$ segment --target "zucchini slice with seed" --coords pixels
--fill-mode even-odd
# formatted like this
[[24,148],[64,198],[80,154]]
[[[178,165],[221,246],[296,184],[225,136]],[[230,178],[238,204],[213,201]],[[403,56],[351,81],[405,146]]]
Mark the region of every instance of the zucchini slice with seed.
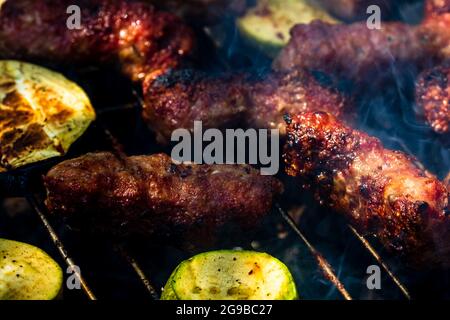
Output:
[[301,23],[309,23],[314,20],[317,19],[332,23],[338,23],[338,21],[317,5],[309,0],[259,0],[256,6],[248,10],[246,14],[237,21],[238,27],[242,35],[251,45],[255,46],[273,58],[285,44],[287,44],[290,38],[290,29],[295,25]]
[[287,267],[279,260],[265,253],[246,251],[223,250],[203,253],[181,263],[171,275],[164,289],[161,299],[166,300],[293,300],[298,298],[296,287],[292,276]]
[[27,244],[5,239],[0,239],[0,300],[51,300],[57,297],[62,288],[63,278],[62,270],[56,262],[42,250],[36,247]]

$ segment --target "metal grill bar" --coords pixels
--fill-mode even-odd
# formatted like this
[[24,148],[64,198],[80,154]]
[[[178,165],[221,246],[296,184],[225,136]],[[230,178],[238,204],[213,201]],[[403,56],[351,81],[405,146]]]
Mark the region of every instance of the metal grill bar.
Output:
[[157,291],[151,283],[151,282],[145,274],[143,270],[136,260],[128,253],[126,249],[121,246],[116,246],[116,250],[120,253],[123,258],[127,260],[127,261],[132,267],[135,272],[139,277],[139,278],[144,285],[154,301],[159,299],[159,295]]
[[387,264],[383,262],[380,256],[376,251],[364,237],[355,229],[350,225],[348,225],[349,228],[352,232],[375,259],[382,267],[397,286],[405,297],[410,301],[411,297],[407,289],[394,274],[387,265]]
[[57,248],[61,256],[74,273],[78,279],[81,285],[83,291],[90,300],[97,300],[97,299],[90,287],[88,285],[86,281],[82,276],[73,260],[69,255],[63,244],[55,231],[49,222],[44,211],[40,207],[36,198],[34,195],[27,195],[27,199],[30,204],[36,213],[37,213],[45,228],[48,232],[52,241]]
[[300,237],[316,260],[317,263],[323,274],[336,288],[346,300],[352,300],[351,296],[346,289],[335,273],[333,269],[326,259],[315,249],[300,230],[297,225],[293,220],[281,207],[278,203],[274,204],[283,218],[297,235]]
[[[353,299],[337,276],[329,263],[311,244],[293,220],[281,207],[277,202],[275,205],[282,217],[292,229],[300,238],[314,257],[318,266],[325,278],[329,280],[346,300],[351,300]],[[96,298],[86,281],[77,270],[76,265],[73,260],[68,254],[63,244],[49,222],[44,212],[39,206],[38,201],[34,195],[28,195],[27,199],[43,223],[51,238],[67,265],[71,267],[74,271],[76,276],[79,280],[83,290],[89,299],[96,300]],[[380,256],[365,238],[358,233],[354,228],[348,225],[351,231],[362,244],[382,267],[408,300],[411,296],[405,287],[383,261]],[[159,298],[157,291],[151,283],[141,267],[135,259],[129,255],[122,246],[117,249],[124,259],[128,262],[143,284],[150,295],[155,300]],[[115,153],[119,156],[124,157],[126,156],[123,150],[123,146],[105,126],[100,123],[101,130],[104,136],[106,137]],[[137,104],[127,104],[127,105],[106,109],[99,113],[100,116],[107,113],[126,110],[135,108]],[[142,106],[142,99],[138,93],[133,90],[133,94]]]
[[[159,298],[157,291],[136,260],[132,257],[129,254],[122,246],[119,250],[121,254],[127,261],[131,266],[152,298],[157,301]],[[104,126],[102,126],[102,132],[105,137],[109,142],[116,155],[122,158],[126,157],[123,146],[111,132]]]

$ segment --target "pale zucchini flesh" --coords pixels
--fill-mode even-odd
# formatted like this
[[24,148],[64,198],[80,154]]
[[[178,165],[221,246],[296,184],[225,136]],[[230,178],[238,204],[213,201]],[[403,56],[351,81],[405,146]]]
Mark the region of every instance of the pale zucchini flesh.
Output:
[[238,27],[244,38],[252,45],[257,47],[263,51],[269,56],[273,57],[278,53],[281,48],[287,44],[290,38],[290,31],[293,26],[300,23],[309,23],[317,19],[331,23],[337,23],[339,22],[311,0],[258,0],[257,6],[249,9],[246,14],[237,21]]
[[203,253],[181,263],[172,274],[165,287],[162,296],[162,300],[293,300],[298,298],[296,287],[292,276],[287,267],[279,260],[265,253],[246,251],[223,250]]
[[85,92],[77,85],[60,74],[38,66],[22,62],[7,60],[0,60],[0,142],[0,172],[15,169],[25,165],[65,154],[71,145],[83,134],[95,117],[95,112]]
[[5,239],[0,239],[0,300],[51,300],[56,298],[61,291],[63,280],[62,270],[56,262],[42,250],[36,247],[27,244]]

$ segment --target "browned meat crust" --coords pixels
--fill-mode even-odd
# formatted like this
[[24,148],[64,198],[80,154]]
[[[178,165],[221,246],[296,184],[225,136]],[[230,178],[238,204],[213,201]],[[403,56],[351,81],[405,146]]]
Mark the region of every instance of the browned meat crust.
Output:
[[308,25],[298,25],[291,30],[292,36],[290,42],[282,51],[274,63],[274,68],[282,70],[297,68],[303,68],[317,70],[359,81],[367,80],[372,81],[374,74],[378,75],[387,71],[390,66],[396,66],[407,63],[420,67],[427,66],[429,62],[441,61],[450,57],[450,0],[428,0],[426,5],[427,9],[425,20],[419,26],[414,26],[396,22],[383,22],[380,29],[370,30],[365,21],[348,25],[333,25],[318,21]]
[[[353,80],[358,83],[364,83],[375,84],[375,79],[382,82],[385,76],[397,76],[389,71],[396,70],[405,65],[410,65],[420,70],[426,69],[431,64],[440,63],[450,58],[450,0],[429,0],[426,5],[426,19],[418,26],[413,26],[401,23],[393,23],[385,22],[381,24],[382,30],[369,30],[365,22],[346,25],[333,25],[318,21],[307,25],[298,25],[292,29],[292,40],[282,51],[274,63],[274,68],[278,70],[302,69],[319,70],[332,75]],[[425,72],[419,80],[417,95],[419,99],[418,106],[426,108],[418,112],[424,114],[436,132],[445,134],[448,130],[448,102],[445,98],[445,83],[437,85],[436,81],[425,81],[424,77],[429,78],[429,74],[436,74],[435,70]],[[427,88],[432,91],[426,93]],[[441,90],[437,93],[439,85]],[[444,70],[442,67],[436,70]]]
[[285,159],[288,174],[296,177],[303,187],[312,189],[319,202],[341,213],[362,233],[376,236],[383,245],[392,252],[404,257],[414,266],[438,263],[448,266],[450,262],[450,217],[445,214],[448,200],[446,187],[435,177],[417,167],[410,157],[400,152],[385,149],[379,140],[342,124],[334,116],[319,112],[302,114],[292,118],[288,127],[288,140],[285,151]]
[[[135,81],[148,77],[153,77],[160,74],[169,68],[177,66],[181,58],[191,52],[193,44],[193,33],[179,19],[171,14],[155,11],[151,5],[136,1],[88,0],[8,0],[2,5],[0,13],[0,57],[6,58],[70,64],[83,63],[117,63],[126,75]],[[81,9],[81,29],[70,30],[67,26],[67,20],[69,16],[66,12],[69,5],[78,5]]]
[[324,110],[338,116],[350,119],[353,111],[351,102],[336,91],[322,86],[311,76],[304,72],[278,73],[261,76],[252,76],[243,74],[211,76],[196,72],[180,71],[161,77],[145,89],[145,101],[144,116],[149,125],[158,135],[158,140],[162,142],[170,141],[170,137],[173,130],[180,128],[192,129],[194,120],[202,121],[204,127],[215,128],[234,128],[239,126],[249,128],[278,128],[284,135],[285,123],[282,117],[287,113]]
[[274,62],[274,69],[279,70],[290,70],[294,68],[322,71],[329,74],[354,80],[358,82],[365,81],[373,82],[374,78],[386,73],[392,66],[407,63],[420,64],[430,59],[432,51],[428,42],[418,28],[401,23],[393,22],[385,22],[381,24],[382,29],[369,29],[365,22],[356,23],[348,25],[332,25],[319,20],[307,25],[301,24],[294,27],[291,31],[291,40]]
[[382,17],[389,17],[393,13],[395,6],[395,0],[332,0],[334,1],[326,0],[318,0],[319,3],[332,14],[341,19],[348,21],[352,21],[367,18],[367,8],[371,5],[376,5],[380,7],[382,13]]
[[426,0],[425,3],[425,14],[427,18],[432,18],[436,16],[439,16],[443,14],[448,13],[450,12],[450,1],[448,0]]
[[423,113],[427,121],[435,131],[442,134],[446,134],[450,132],[450,65],[446,65],[433,68],[422,73],[419,78],[416,85],[416,100],[418,104],[419,111]]
[[176,236],[185,232],[200,229],[204,229],[211,233],[217,232],[220,227],[229,222],[235,222],[239,225],[249,227],[257,223],[260,218],[270,211],[274,197],[282,191],[281,183],[273,177],[261,176],[259,172],[249,166],[211,165],[175,165],[169,156],[162,154],[147,156],[135,156],[120,160],[111,153],[91,153],[79,158],[63,162],[51,169],[45,178],[45,183],[48,193],[46,204],[52,213],[75,218],[94,230],[99,230],[121,236]]
[[440,61],[444,61],[450,58],[450,0],[444,0],[440,1],[428,0],[427,5],[428,10],[426,13],[427,17],[419,27],[419,32],[422,38],[428,46],[431,54],[435,56]]

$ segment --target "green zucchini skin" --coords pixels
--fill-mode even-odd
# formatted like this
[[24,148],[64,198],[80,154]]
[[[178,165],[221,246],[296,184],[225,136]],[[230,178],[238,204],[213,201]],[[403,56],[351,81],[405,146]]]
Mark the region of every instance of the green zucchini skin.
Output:
[[290,38],[290,29],[295,25],[301,23],[309,23],[316,19],[331,23],[338,23],[339,21],[334,18],[316,4],[314,4],[309,0],[259,0],[256,6],[248,10],[245,15],[237,20],[238,29],[245,40],[251,45],[259,49],[271,57],[275,57],[280,50],[287,44]]
[[31,245],[19,242],[0,238],[0,300],[50,300],[57,299],[62,291],[63,277],[63,272],[57,263],[46,253],[42,250]]
[[182,262],[172,273],[163,290],[161,300],[293,300],[298,299],[298,295],[294,280],[288,268],[279,260],[265,253],[250,251],[221,250],[202,253]]

